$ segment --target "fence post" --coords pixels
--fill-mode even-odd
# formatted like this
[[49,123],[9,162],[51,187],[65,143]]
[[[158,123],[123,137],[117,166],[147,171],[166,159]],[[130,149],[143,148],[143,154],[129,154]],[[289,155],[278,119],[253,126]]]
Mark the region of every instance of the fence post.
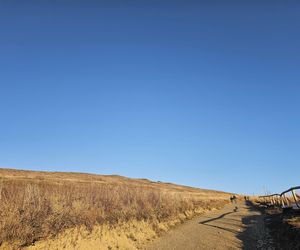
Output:
[[280,202],[281,200],[282,209],[285,205],[284,200],[282,196],[280,196]]
[[299,203],[298,205],[297,198],[295,192],[295,191],[296,190],[292,189],[292,194],[295,201],[296,206],[299,208],[300,208]]
[[283,194],[283,198],[286,205],[287,206],[289,206],[289,201],[286,196],[287,195]]

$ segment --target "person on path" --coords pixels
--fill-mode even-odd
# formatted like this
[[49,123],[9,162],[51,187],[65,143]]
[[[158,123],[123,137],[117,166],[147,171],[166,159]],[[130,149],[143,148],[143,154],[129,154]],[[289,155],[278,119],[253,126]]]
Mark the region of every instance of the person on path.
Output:
[[233,194],[230,198],[231,203],[234,205],[235,205],[234,212],[237,212],[238,211],[237,202],[237,197],[234,195]]

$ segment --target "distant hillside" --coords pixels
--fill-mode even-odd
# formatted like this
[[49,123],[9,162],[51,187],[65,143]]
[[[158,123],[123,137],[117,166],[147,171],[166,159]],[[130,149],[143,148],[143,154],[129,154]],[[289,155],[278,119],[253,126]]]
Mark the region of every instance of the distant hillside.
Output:
[[188,187],[169,183],[155,182],[145,179],[135,179],[114,175],[102,175],[79,173],[31,171],[8,169],[0,169],[0,249],[14,249],[23,246],[31,249],[60,248],[64,246],[75,247],[79,249],[92,249],[90,238],[104,249],[124,248],[133,249],[140,247],[150,239],[169,229],[173,225],[211,209],[219,208],[228,202],[229,194],[224,192]]
[[159,181],[156,182],[143,178],[138,179],[125,177],[117,175],[105,175],[84,173],[70,172],[55,172],[39,171],[21,170],[4,168],[0,168],[0,178],[7,178],[12,179],[27,180],[34,179],[37,181],[44,181],[56,183],[60,183],[61,181],[78,182],[84,183],[86,182],[90,182],[106,184],[123,184],[135,186],[146,187],[161,188],[170,190],[186,192],[194,192],[206,194],[210,195],[213,194],[230,194],[226,192],[206,189],[202,189],[181,185],[171,183],[167,183]]

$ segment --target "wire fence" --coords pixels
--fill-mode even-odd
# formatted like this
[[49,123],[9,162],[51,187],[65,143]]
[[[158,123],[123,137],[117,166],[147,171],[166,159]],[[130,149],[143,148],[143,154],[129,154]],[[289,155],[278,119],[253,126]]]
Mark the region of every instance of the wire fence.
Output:
[[296,186],[288,189],[279,194],[273,194],[261,196],[259,196],[260,201],[265,204],[269,206],[280,206],[283,208],[285,208],[300,209],[300,186]]

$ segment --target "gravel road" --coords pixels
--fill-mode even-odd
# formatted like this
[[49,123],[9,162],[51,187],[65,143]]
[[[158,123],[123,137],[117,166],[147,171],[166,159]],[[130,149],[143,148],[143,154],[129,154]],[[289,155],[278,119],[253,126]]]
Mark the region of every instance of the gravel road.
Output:
[[175,228],[166,234],[150,243],[146,248],[146,250],[188,250],[205,249],[209,250],[216,249],[245,249],[249,250],[258,249],[263,249],[272,250],[274,249],[272,240],[264,224],[264,216],[249,203],[239,203],[238,205],[239,209],[235,213],[233,205],[227,205],[221,210],[210,212],[204,215],[189,221]]

